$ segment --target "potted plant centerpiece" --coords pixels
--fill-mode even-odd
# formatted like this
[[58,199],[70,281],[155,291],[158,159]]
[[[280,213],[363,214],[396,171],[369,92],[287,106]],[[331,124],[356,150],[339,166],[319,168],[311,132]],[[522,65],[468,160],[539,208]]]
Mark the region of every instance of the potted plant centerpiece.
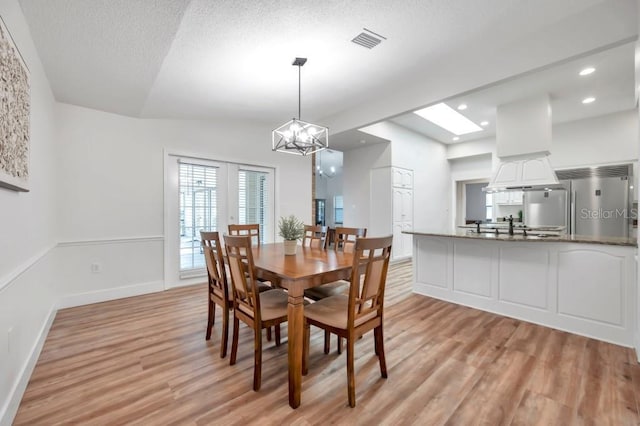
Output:
[[304,235],[304,226],[303,222],[297,219],[293,214],[288,217],[281,217],[278,224],[279,228],[279,234],[284,240],[284,255],[295,255],[296,253],[297,240],[302,239]]

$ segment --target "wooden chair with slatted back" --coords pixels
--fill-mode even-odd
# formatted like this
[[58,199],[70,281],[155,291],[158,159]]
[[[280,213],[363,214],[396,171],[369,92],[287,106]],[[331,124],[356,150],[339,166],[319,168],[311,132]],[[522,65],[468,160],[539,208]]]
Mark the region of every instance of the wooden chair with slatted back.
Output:
[[327,240],[328,226],[319,226],[304,225],[304,236],[302,242],[302,246],[305,247],[317,248],[326,249],[327,245]]
[[262,338],[262,329],[276,326],[275,338],[276,345],[280,345],[280,324],[287,321],[288,295],[284,290],[276,289],[260,292],[255,274],[255,269],[251,247],[251,236],[244,236],[224,236],[225,243],[233,290],[234,310],[234,323],[230,364],[235,365],[237,356],[239,329],[239,322],[242,321],[254,330],[254,372],[253,389],[256,391],[260,389],[261,383]]
[[[242,235],[246,236],[250,236],[252,241],[252,245],[257,246],[261,246],[260,229],[260,224],[229,224],[228,227],[229,235],[235,236]],[[272,333],[270,327],[267,331],[267,337],[268,341],[272,341]],[[273,288],[270,286],[266,287],[261,284],[259,289],[263,291]],[[264,282],[263,278],[258,281]]]
[[334,243],[334,250],[341,250],[347,252],[354,252],[355,243],[356,239],[366,237],[367,233],[367,228],[362,228],[336,227],[335,230],[333,245]]
[[[366,237],[367,232],[367,228],[359,228],[337,227],[334,233],[333,249],[337,251],[353,252],[355,245],[356,238]],[[325,298],[346,293],[349,286],[349,281],[340,280],[305,290],[305,296],[316,302]],[[326,330],[325,337],[325,342],[324,351],[326,355],[330,352],[330,333]],[[337,343],[338,354],[342,352],[342,341],[338,336]]]
[[260,229],[259,224],[229,224],[228,227],[229,235],[235,236],[240,235],[247,235],[251,237],[252,241],[252,245],[257,246],[261,245],[260,233]]
[[376,238],[358,238],[355,244],[355,253],[351,276],[349,296],[341,295],[329,297],[305,307],[304,316],[303,374],[307,373],[308,367],[310,332],[310,324],[322,328],[347,340],[348,401],[351,408],[356,406],[355,392],[354,351],[355,339],[374,329],[375,352],[379,359],[381,376],[386,379],[387,373],[384,349],[383,328],[384,294],[393,236]]
[[224,265],[223,248],[220,241],[218,232],[214,232],[200,231],[202,248],[207,268],[208,282],[208,320],[206,334],[206,340],[210,340],[213,326],[215,322],[215,306],[218,305],[222,308],[222,326],[220,354],[221,359],[226,356],[227,351],[229,320],[229,313],[233,306],[232,294],[229,289],[226,271]]

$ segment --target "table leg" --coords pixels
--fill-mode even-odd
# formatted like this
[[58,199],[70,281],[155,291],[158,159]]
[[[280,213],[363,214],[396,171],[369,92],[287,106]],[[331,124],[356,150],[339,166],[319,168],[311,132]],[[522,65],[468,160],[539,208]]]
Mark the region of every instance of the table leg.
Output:
[[289,383],[289,403],[292,408],[296,408],[300,405],[301,399],[302,366],[303,346],[303,337],[304,329],[303,325],[304,319],[304,290],[300,283],[292,283],[287,286],[289,292],[288,301],[288,351]]

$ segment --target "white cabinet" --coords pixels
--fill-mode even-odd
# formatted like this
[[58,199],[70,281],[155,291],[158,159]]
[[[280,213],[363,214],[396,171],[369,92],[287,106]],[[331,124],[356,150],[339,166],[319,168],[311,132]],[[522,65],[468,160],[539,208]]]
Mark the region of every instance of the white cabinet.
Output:
[[413,171],[396,167],[384,167],[371,170],[370,217],[370,225],[367,236],[379,236],[393,234],[392,260],[411,257],[413,252],[413,237],[409,234],[405,234],[401,232],[413,230]]
[[392,168],[393,182],[392,194],[393,212],[393,231],[394,237],[392,253],[392,259],[398,259],[412,256],[412,235],[402,234],[402,231],[409,231],[413,229],[413,170],[394,167]]
[[393,187],[409,188],[413,188],[413,171],[411,170],[394,167],[392,168],[393,180]]
[[508,192],[500,192],[493,194],[494,204],[519,205],[523,205],[523,191],[510,191]]

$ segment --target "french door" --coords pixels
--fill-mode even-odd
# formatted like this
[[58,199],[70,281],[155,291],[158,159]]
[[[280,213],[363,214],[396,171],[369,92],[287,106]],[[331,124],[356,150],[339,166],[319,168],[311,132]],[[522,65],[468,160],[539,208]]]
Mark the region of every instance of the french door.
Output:
[[167,288],[184,285],[199,281],[206,275],[206,266],[200,244],[200,231],[217,231],[224,235],[227,231],[227,226],[234,223],[243,224],[256,223],[260,225],[261,243],[274,242],[274,170],[270,168],[243,165],[234,163],[205,160],[168,155],[165,164],[166,181],[165,188],[165,280]]

